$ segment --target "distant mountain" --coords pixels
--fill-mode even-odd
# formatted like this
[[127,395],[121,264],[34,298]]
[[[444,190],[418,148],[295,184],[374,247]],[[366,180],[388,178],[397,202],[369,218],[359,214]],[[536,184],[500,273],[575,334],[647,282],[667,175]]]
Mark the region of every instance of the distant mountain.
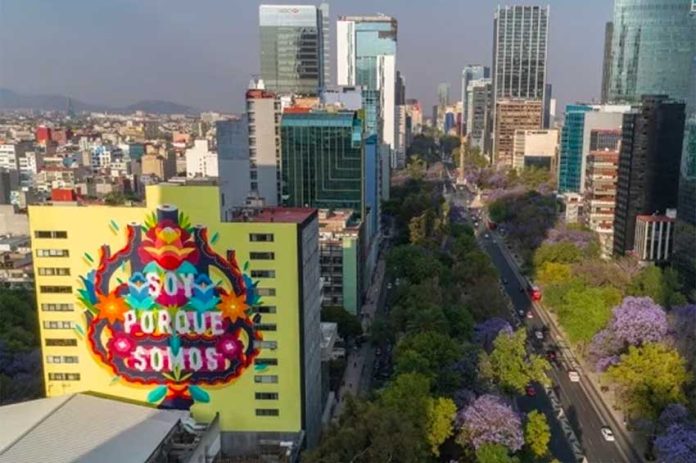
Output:
[[20,94],[8,89],[0,88],[0,109],[26,109],[56,111],[63,111],[67,110],[69,99],[75,112],[100,112],[104,111],[118,113],[131,113],[137,111],[142,111],[155,114],[195,114],[201,111],[192,107],[171,102],[158,100],[145,100],[123,107],[112,107],[104,105],[98,105],[87,103],[61,95],[46,94],[38,95],[32,95]]

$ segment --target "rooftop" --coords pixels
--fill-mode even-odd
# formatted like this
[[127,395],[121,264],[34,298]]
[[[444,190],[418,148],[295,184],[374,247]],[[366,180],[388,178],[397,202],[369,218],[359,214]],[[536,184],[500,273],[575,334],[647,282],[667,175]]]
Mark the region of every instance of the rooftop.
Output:
[[273,222],[278,223],[303,223],[316,213],[316,209],[308,208],[292,208],[268,207],[260,209],[243,209],[235,212],[233,216],[229,221],[232,222],[240,222],[269,223]]

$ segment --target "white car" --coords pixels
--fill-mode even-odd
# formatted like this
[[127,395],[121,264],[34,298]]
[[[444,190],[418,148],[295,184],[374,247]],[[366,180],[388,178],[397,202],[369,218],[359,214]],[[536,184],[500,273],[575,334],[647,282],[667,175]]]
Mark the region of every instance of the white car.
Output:
[[541,340],[545,339],[544,338],[544,333],[541,331],[536,329],[535,334],[536,339]]
[[579,382],[580,380],[580,376],[578,372],[574,370],[570,370],[568,373],[569,380],[572,382]]
[[604,439],[609,442],[613,442],[615,441],[615,437],[611,429],[610,428],[606,426],[601,428],[601,433]]

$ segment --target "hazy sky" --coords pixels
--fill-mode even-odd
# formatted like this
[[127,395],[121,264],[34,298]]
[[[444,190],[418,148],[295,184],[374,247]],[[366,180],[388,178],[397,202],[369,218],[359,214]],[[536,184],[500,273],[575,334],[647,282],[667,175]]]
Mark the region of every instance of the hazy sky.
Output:
[[[240,111],[243,95],[251,75],[259,72],[258,45],[258,5],[262,3],[312,3],[305,2],[242,0],[0,0],[0,86],[22,93],[57,93],[94,103],[125,105],[143,99],[163,99],[207,109]],[[379,12],[396,17],[399,21],[397,66],[406,77],[407,97],[420,99],[428,109],[435,101],[438,82],[451,82],[453,97],[459,99],[461,67],[469,63],[491,64],[493,15],[498,2],[489,0],[330,0],[332,23],[332,60],[335,60],[335,20],[338,15],[373,14]],[[613,0],[551,0],[548,76],[560,104],[599,97],[605,22],[611,19]],[[535,4],[512,0],[502,4]]]

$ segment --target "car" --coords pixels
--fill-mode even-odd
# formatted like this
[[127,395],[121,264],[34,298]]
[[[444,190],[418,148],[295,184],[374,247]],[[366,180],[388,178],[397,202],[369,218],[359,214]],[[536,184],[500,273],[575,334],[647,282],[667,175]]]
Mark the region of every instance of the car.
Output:
[[484,236],[485,239],[487,239],[491,236],[487,233],[485,233]]
[[557,357],[557,353],[553,350],[549,350],[546,352],[546,356],[548,360],[548,361],[552,362],[556,361]]
[[503,278],[502,281],[504,285],[507,285],[508,284],[508,280],[505,278]]
[[580,376],[578,372],[574,370],[569,370],[568,373],[569,380],[572,382],[579,382],[580,380]]
[[517,311],[519,316],[523,318],[525,317],[525,311],[521,309],[520,309]]
[[536,395],[536,390],[534,386],[532,385],[528,385],[526,388],[526,392],[527,396],[532,397]]
[[387,289],[391,290],[393,286],[392,287],[392,283],[388,283],[387,285]]
[[527,312],[526,316],[528,319],[532,319],[534,316],[532,311],[531,310]]
[[538,340],[542,340],[544,339],[544,335],[543,331],[539,330],[535,330],[534,334],[536,339]]
[[615,437],[612,431],[609,427],[605,426],[601,428],[601,433],[604,439],[609,442],[613,442],[615,441]]

